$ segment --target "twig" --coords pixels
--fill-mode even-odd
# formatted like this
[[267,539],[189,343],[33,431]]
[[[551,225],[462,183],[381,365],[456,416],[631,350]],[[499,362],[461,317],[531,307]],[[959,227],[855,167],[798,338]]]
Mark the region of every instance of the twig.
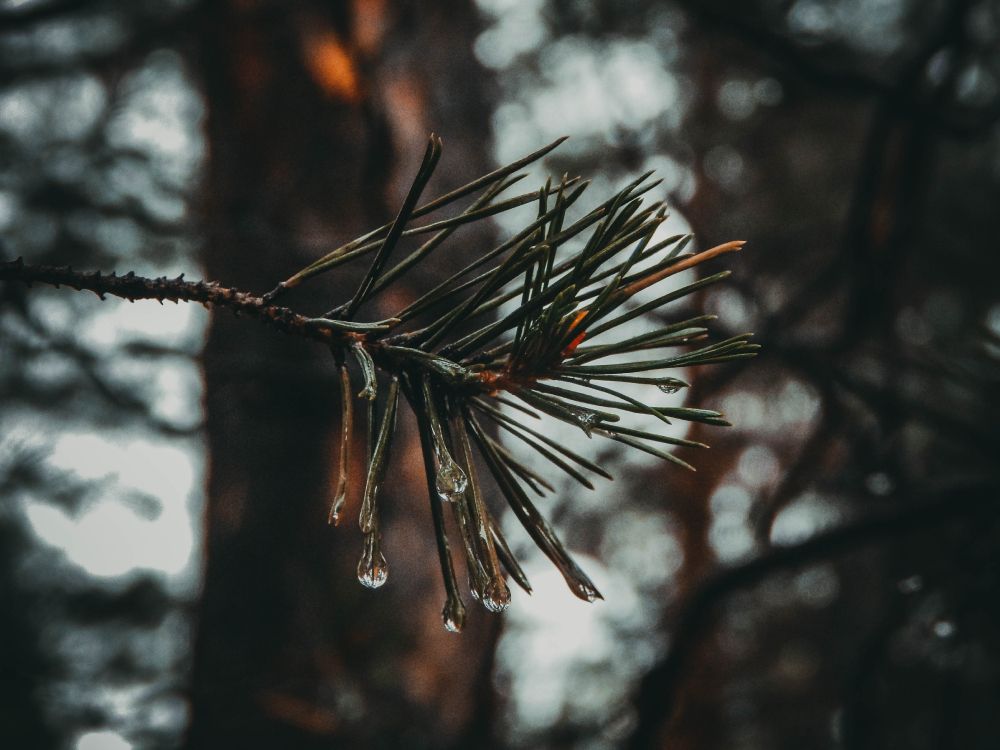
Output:
[[269,305],[260,297],[248,292],[206,281],[185,281],[182,274],[174,279],[141,277],[131,272],[123,275],[76,271],[69,267],[62,267],[24,264],[22,258],[13,261],[0,263],[0,281],[21,282],[29,285],[39,283],[94,292],[102,300],[108,295],[132,301],[147,300],[200,303],[210,308],[214,306],[231,309],[237,315],[244,314],[274,327],[283,332],[328,344],[335,340],[336,332],[309,324],[310,319],[282,306]]

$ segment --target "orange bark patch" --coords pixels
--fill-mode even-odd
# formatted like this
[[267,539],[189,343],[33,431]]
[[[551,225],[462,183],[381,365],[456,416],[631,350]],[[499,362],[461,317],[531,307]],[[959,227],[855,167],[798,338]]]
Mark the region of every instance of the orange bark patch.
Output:
[[305,49],[305,61],[314,79],[321,88],[333,97],[354,103],[360,99],[360,83],[356,65],[349,51],[333,31],[327,30],[312,35],[307,39]]
[[352,37],[359,50],[368,58],[374,57],[381,48],[383,38],[388,28],[387,8],[385,0],[354,0],[352,6],[353,28]]

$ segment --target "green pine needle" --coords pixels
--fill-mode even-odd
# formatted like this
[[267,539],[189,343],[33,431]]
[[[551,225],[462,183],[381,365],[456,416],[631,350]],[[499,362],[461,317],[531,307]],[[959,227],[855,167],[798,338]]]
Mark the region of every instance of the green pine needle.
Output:
[[[657,185],[646,173],[579,218],[569,216],[589,183],[566,176],[509,199],[499,196],[524,176],[517,171],[547,155],[561,140],[420,206],[416,206],[441,155],[441,139],[431,136],[422,164],[395,220],[334,250],[290,276],[265,297],[267,302],[316,276],[366,256],[371,258],[361,281],[344,301],[331,300],[331,312],[302,324],[329,336],[345,401],[339,480],[330,518],[335,521],[344,507],[354,394],[343,357],[350,350],[361,372],[370,435],[360,523],[366,538],[358,575],[366,586],[380,586],[389,572],[380,548],[377,491],[386,474],[400,391],[416,417],[445,592],[442,617],[448,630],[460,631],[466,615],[445,526],[444,504],[452,506],[468,571],[470,593],[491,611],[503,610],[510,597],[506,575],[530,594],[531,587],[487,503],[487,491],[476,465],[485,465],[498,490],[539,549],[552,560],[576,595],[591,602],[601,595],[576,564],[526,493],[556,493],[556,483],[518,455],[523,449],[592,490],[590,475],[612,478],[601,465],[526,424],[526,420],[557,419],[579,428],[588,436],[610,440],[692,470],[691,464],[660,446],[707,448],[703,443],[630,426],[634,415],[650,415],[667,426],[677,419],[718,427],[729,425],[722,414],[705,408],[658,406],[652,399],[621,393],[621,383],[672,393],[689,385],[666,370],[734,361],[754,356],[759,348],[748,333],[713,342],[711,326],[716,316],[688,314],[664,321],[649,333],[614,336],[628,322],[726,280],[730,271],[717,272],[635,305],[634,295],[669,277],[742,248],[743,242],[730,242],[699,253],[687,252],[690,234],[653,241],[668,212],[659,201],[644,206],[645,195]],[[515,235],[473,256],[447,278],[384,321],[354,321],[356,313],[432,254],[445,258],[464,226],[536,202],[535,216]],[[427,233],[433,235],[391,266],[388,261],[401,245]],[[475,194],[465,207],[421,225],[413,222]],[[511,437],[511,446],[500,442],[486,427]],[[376,425],[377,401],[382,403],[380,420]]]

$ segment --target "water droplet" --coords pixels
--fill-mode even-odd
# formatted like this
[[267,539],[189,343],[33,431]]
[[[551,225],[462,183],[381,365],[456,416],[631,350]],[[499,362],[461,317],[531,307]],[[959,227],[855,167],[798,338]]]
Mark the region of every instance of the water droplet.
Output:
[[447,502],[456,502],[462,498],[468,485],[468,480],[466,474],[457,463],[446,454],[447,461],[435,455],[439,463],[436,469],[436,490],[441,499]]
[[433,397],[427,380],[424,380],[424,394],[429,411],[432,449],[435,471],[435,488],[440,498],[447,502],[455,502],[462,498],[468,485],[468,477],[449,452],[442,429],[434,408]]
[[923,580],[921,576],[917,575],[913,575],[898,582],[897,587],[900,592],[904,594],[911,594],[919,592],[923,587]]
[[894,488],[895,484],[890,476],[884,472],[875,472],[866,478],[865,483],[867,489],[874,495],[883,496],[889,494]]
[[590,603],[594,602],[598,599],[603,599],[603,597],[597,589],[591,584],[580,581],[577,581],[571,588],[576,596]]
[[476,600],[479,601],[481,597],[477,583],[470,574],[469,581],[469,587],[471,596]]
[[511,596],[509,588],[502,579],[489,582],[483,592],[482,603],[490,612],[503,612],[509,605]]
[[681,390],[682,388],[689,387],[689,384],[682,380],[672,377],[663,377],[658,379],[657,386],[662,392],[669,394],[674,394]]
[[328,517],[328,523],[335,526],[339,525],[339,521],[341,520],[341,515],[346,502],[346,485],[337,495],[331,505]]
[[933,626],[933,631],[936,636],[940,638],[948,638],[955,634],[956,628],[955,624],[953,622],[946,620],[936,622]]
[[445,628],[450,632],[457,633],[462,631],[465,621],[466,611],[460,599],[456,597],[452,598],[450,596],[442,612],[442,617]]
[[376,523],[375,514],[375,504],[374,500],[378,489],[377,485],[372,487],[366,486],[359,514],[359,526],[362,532],[368,534],[373,531]]
[[573,409],[572,411],[577,423],[589,438],[592,434],[592,429],[599,423],[600,419],[599,415],[593,412],[576,409]]
[[365,536],[363,551],[357,567],[358,580],[361,584],[372,589],[378,588],[386,582],[388,571],[387,561],[381,551],[377,532]]
[[364,586],[374,589],[378,588],[384,584],[387,578],[387,565],[384,556],[379,561],[375,561],[372,565],[368,566],[359,565],[358,576],[359,580]]

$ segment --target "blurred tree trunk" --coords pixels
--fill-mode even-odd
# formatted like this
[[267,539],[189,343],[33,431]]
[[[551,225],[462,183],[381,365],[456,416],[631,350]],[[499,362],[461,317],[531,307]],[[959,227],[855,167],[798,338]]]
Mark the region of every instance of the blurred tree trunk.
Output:
[[[220,314],[214,320],[205,352],[206,401],[210,471],[206,531],[207,568],[196,643],[189,747],[287,748],[328,746],[423,746],[447,744],[483,716],[469,686],[493,649],[484,618],[475,618],[461,640],[443,632],[438,614],[444,598],[437,578],[425,490],[400,494],[389,482],[384,525],[391,571],[389,583],[376,594],[362,589],[353,576],[361,540],[353,517],[337,530],[325,524],[336,462],[339,396],[329,353]],[[202,42],[210,153],[206,190],[208,237],[204,255],[208,277],[262,292],[330,248],[391,217],[415,169],[429,129],[446,137],[445,165],[430,189],[444,189],[484,168],[487,115],[480,98],[481,78],[470,53],[476,19],[470,2],[444,3],[431,9],[366,2],[345,3],[241,1],[206,4]],[[356,273],[289,295],[288,303],[317,315],[344,296]],[[413,433],[403,423],[397,451],[412,450]]]
[[[0,595],[5,603],[0,615],[0,640],[5,646],[0,658],[2,669],[0,680],[0,739],[12,747],[46,748],[55,746],[55,732],[47,724],[39,693],[45,686],[45,680],[51,678],[53,669],[50,657],[45,653],[37,633],[37,625],[30,614],[38,607],[34,596],[27,591],[18,574],[22,556],[31,543],[24,528],[6,513],[0,513]],[[3,485],[0,489],[6,498],[10,488]]]

